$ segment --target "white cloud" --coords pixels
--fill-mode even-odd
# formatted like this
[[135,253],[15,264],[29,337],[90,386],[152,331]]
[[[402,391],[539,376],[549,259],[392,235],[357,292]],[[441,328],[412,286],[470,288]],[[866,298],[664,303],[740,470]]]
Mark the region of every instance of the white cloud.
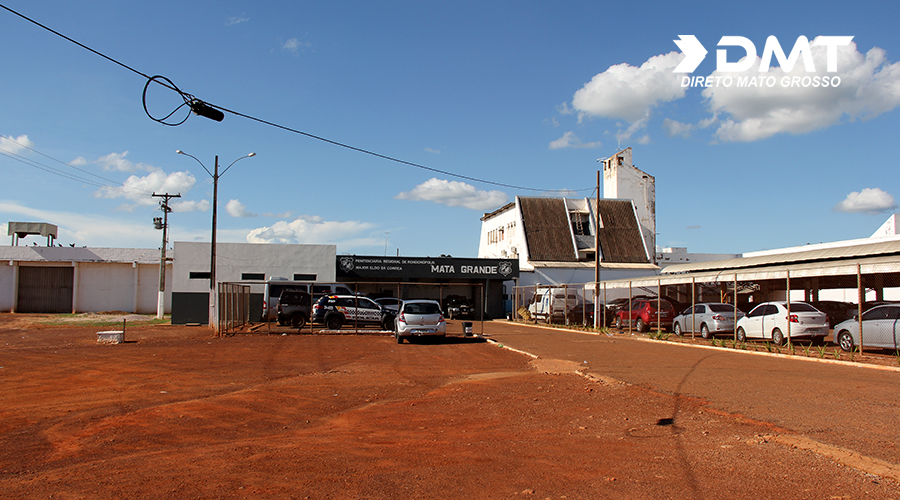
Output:
[[417,201],[428,201],[449,206],[457,206],[480,211],[491,210],[508,203],[508,195],[499,190],[485,191],[477,190],[474,186],[461,182],[456,181],[440,180],[436,178],[432,178],[417,186],[411,191],[399,193],[395,198],[404,200]]
[[425,150],[427,152],[437,154],[441,154],[441,151],[428,147],[426,147]]
[[292,221],[279,221],[272,225],[251,230],[246,236],[246,240],[251,243],[321,244],[326,242],[332,244],[341,243],[345,244],[360,239],[360,235],[374,227],[373,224],[359,221],[326,221],[318,216],[301,216]]
[[668,136],[674,136],[689,137],[691,132],[695,126],[692,124],[683,123],[667,118],[663,121],[663,127]]
[[34,143],[29,139],[27,135],[21,135],[17,137],[9,136],[0,136],[0,149],[13,154],[18,154],[26,149],[34,147]]
[[[124,198],[132,202],[137,206],[143,205],[147,206],[157,204],[159,200],[151,196],[153,192],[174,194],[188,192],[196,183],[196,179],[188,172],[175,172],[168,175],[160,169],[153,169],[150,173],[142,177],[132,175],[123,183],[123,187],[103,187],[95,193],[96,197],[111,199]],[[191,206],[189,202],[185,201],[171,205],[174,206],[187,207]],[[187,211],[182,208],[178,211]]]
[[685,88],[681,87],[679,79],[672,71],[684,57],[680,52],[671,52],[667,54],[653,56],[639,67],[632,66],[624,63],[610,67],[605,71],[596,75],[574,94],[572,106],[581,115],[623,119],[632,124],[648,117],[652,108],[662,103],[682,98],[685,94]]
[[572,131],[568,131],[561,137],[553,141],[549,145],[549,149],[553,150],[557,149],[572,148],[593,148],[601,146],[601,142],[597,141],[586,143],[582,143],[580,139]]
[[[154,167],[139,163],[135,164],[125,158],[128,154],[128,151],[120,153],[111,153],[99,158],[95,161],[89,163],[95,163],[100,165],[104,170],[111,171],[131,172],[142,171],[149,171],[154,169]],[[76,161],[81,161],[83,165],[89,162],[80,156]]]
[[174,212],[183,213],[197,211],[206,211],[210,209],[211,203],[209,200],[204,199],[199,201],[193,200],[188,200],[171,203],[168,205],[172,208]]
[[246,210],[246,206],[237,199],[231,199],[226,205],[226,212],[233,217],[239,218],[246,217],[256,217],[257,215]]
[[282,44],[282,49],[289,52],[296,53],[303,49],[307,49],[313,46],[310,42],[302,42],[295,38],[291,38]]
[[[776,84],[770,87],[765,85],[757,87],[719,86],[706,88],[702,94],[708,101],[709,110],[721,117],[715,136],[722,141],[755,141],[780,133],[800,134],[835,125],[845,116],[851,120],[872,118],[900,106],[900,63],[888,64],[884,50],[876,47],[870,50],[864,55],[859,52],[855,43],[837,48],[837,73],[826,73],[826,47],[811,43],[811,51],[816,73],[806,73],[804,64],[796,64],[790,73],[779,67],[771,67],[768,73],[760,73],[758,56],[748,70],[740,73],[714,73],[710,76],[730,76],[736,80],[740,77],[774,77]],[[841,77],[840,86],[834,87],[781,86],[783,77],[808,77]]]
[[864,213],[875,214],[895,210],[897,206],[893,196],[879,188],[866,188],[858,192],[852,192],[841,202],[834,207],[835,211],[850,213]]
[[225,25],[228,26],[242,23],[247,22],[251,19],[250,18],[243,15],[241,16],[235,16],[231,17],[226,20]]

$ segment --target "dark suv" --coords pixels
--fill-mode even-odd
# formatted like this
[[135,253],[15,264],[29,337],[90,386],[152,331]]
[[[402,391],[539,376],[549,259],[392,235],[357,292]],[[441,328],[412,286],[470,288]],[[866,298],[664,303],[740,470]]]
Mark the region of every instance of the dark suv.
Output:
[[278,303],[276,307],[278,324],[282,325],[289,324],[293,327],[298,328],[303,328],[308,320],[312,309],[312,300],[310,294],[302,291],[292,291],[286,290],[281,293]]
[[446,312],[449,319],[462,318],[472,318],[474,312],[474,308],[471,302],[465,297],[461,295],[449,295],[444,299],[443,310]]
[[[654,298],[641,298],[632,301],[630,311],[627,302],[616,314],[616,328],[621,329],[626,325],[633,325],[638,332],[648,332],[651,326],[656,326],[660,329],[667,329],[671,328],[674,317],[674,306],[667,300],[661,300]],[[656,309],[659,304],[659,310]]]
[[323,323],[330,330],[339,330],[343,324],[357,325],[379,325],[385,330],[392,331],[395,315],[371,299],[366,297],[347,295],[328,295],[320,298],[313,307],[313,315],[312,319],[314,323]]

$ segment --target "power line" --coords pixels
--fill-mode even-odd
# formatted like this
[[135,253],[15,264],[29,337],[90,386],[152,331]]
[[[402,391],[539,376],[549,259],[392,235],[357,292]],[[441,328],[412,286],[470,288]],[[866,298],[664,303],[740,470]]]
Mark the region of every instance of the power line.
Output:
[[[404,160],[305,132],[220,106],[199,100],[192,95],[182,91],[168,79],[160,75],[150,76],[81,43],[1,4],[3,9],[56,35],[122,67],[147,79],[144,89],[144,109],[148,116],[153,120],[166,125],[175,126],[184,122],[187,118],[177,123],[169,123],[165,121],[185,105],[189,106],[194,113],[209,117],[221,122],[221,114],[217,110],[245,118],[253,121],[340,147],[386,160],[448,176],[459,178],[474,182],[519,190],[540,192],[557,191],[570,191],[575,192],[590,191],[595,188],[569,189],[551,189],[533,188],[503,183],[455,173]],[[154,118],[146,109],[146,90],[150,83],[155,83],[174,91],[178,93],[184,100],[184,104],[180,105],[165,117],[161,119]]]
[[152,194],[151,192],[139,190],[125,186],[122,184],[68,164],[31,148],[7,137],[2,138],[28,149],[40,155],[79,171],[106,181],[112,183],[113,185],[104,184],[93,180],[70,173],[25,157],[3,148],[0,148],[0,155],[4,156],[39,170],[71,180],[101,188],[105,188],[125,193],[129,192],[148,196]]

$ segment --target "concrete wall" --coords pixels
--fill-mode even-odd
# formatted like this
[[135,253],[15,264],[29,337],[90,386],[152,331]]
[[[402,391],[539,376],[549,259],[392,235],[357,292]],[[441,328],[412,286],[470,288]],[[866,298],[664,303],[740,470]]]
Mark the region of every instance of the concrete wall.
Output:
[[[315,275],[318,282],[335,282],[336,245],[308,245],[229,243],[217,243],[216,278],[217,282],[242,282],[242,274],[247,273],[261,274],[267,279],[282,277],[291,280],[295,274]],[[210,272],[210,244],[201,242],[174,242],[175,268],[172,289],[176,292],[209,292],[209,279],[190,279],[190,272],[206,273]]]
[[[159,250],[147,249],[85,248],[24,246],[18,247],[0,246],[0,311],[11,311],[15,305],[18,291],[17,274],[18,267],[35,266],[74,267],[73,312],[93,312],[113,310],[145,314],[156,313],[159,287]],[[168,264],[166,272],[165,312],[171,312],[171,281],[173,277],[173,268]]]

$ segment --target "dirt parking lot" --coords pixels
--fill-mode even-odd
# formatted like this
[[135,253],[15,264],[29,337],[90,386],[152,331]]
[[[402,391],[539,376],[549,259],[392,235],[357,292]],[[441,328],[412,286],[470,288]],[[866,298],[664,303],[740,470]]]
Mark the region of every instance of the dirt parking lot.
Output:
[[452,337],[444,341],[397,345],[392,337],[373,333],[364,335],[248,334],[217,338],[205,327],[127,325],[124,345],[97,344],[97,327],[36,325],[27,315],[0,315],[0,497],[20,499],[216,499],[249,498],[293,499],[498,498],[526,499],[669,498],[899,498],[898,484],[774,439],[787,431],[771,424],[716,410],[699,401],[599,377],[589,378],[576,374],[577,361],[537,359],[476,338]]

